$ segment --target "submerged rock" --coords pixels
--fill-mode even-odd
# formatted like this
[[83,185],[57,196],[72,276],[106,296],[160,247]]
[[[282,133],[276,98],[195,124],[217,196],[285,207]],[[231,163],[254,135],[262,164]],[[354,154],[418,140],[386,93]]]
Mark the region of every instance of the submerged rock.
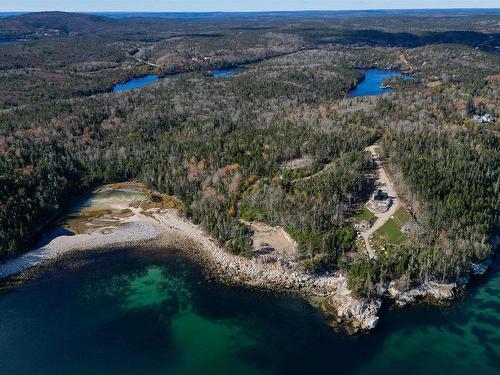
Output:
[[457,285],[462,286],[463,286],[467,285],[470,281],[470,277],[469,273],[466,273],[466,274],[460,277],[457,281]]
[[491,259],[488,259],[488,260],[482,263],[471,263],[471,271],[472,275],[476,276],[480,276],[484,274],[485,274],[492,262]]

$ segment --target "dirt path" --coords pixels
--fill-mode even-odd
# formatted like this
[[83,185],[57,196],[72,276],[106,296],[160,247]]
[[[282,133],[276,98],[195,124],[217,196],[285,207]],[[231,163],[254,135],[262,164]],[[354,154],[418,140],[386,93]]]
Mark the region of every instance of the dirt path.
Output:
[[333,169],[335,162],[331,162],[329,163],[324,165],[322,169],[315,173],[311,175],[304,177],[295,179],[291,181],[293,183],[305,181],[309,180],[313,178],[321,175]]
[[138,62],[146,64],[153,67],[159,67],[159,65],[149,62],[142,60],[134,56],[134,60],[135,58]]
[[393,216],[400,206],[399,200],[397,197],[395,189],[378,157],[378,145],[374,144],[366,148],[365,150],[370,152],[374,158],[376,164],[378,177],[379,186],[383,187],[384,191],[386,191],[392,200],[392,204],[387,211],[380,214],[373,213],[377,218],[377,219],[373,226],[369,229],[361,233],[362,236],[365,242],[366,248],[370,258],[375,258],[375,253],[371,246],[370,237],[388,221]]
[[139,49],[140,50],[133,55],[130,56],[132,57],[137,61],[141,63],[143,63],[153,67],[161,67],[158,64],[152,63],[139,58],[139,57],[135,56],[140,52],[143,50]]

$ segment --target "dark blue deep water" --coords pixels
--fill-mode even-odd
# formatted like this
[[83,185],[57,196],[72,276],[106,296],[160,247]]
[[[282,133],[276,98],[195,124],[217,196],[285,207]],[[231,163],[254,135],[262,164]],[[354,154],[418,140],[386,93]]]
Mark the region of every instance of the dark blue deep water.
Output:
[[349,92],[349,97],[353,97],[370,96],[380,95],[386,93],[391,93],[393,90],[390,88],[382,88],[381,86],[385,80],[394,77],[402,77],[406,79],[411,78],[408,76],[404,76],[399,72],[394,70],[374,69],[367,69],[363,71],[365,77],[356,87]]
[[500,262],[496,262],[485,278],[471,287],[468,293],[449,307],[441,308],[423,306],[383,311],[380,326],[371,334],[350,337],[337,333],[326,325],[319,311],[303,300],[289,296],[272,294],[207,282],[197,267],[174,250],[144,249],[91,252],[62,258],[50,267],[45,267],[30,280],[0,289],[0,375],[43,374],[167,374],[171,375],[300,374],[475,374],[480,375],[498,374],[500,369]]

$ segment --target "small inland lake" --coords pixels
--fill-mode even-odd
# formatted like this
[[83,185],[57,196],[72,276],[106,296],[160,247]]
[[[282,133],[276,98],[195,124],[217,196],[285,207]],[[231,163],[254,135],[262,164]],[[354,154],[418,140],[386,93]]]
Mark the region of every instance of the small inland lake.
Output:
[[117,93],[119,92],[126,91],[134,89],[142,88],[143,87],[151,84],[159,80],[158,76],[154,75],[148,75],[146,76],[132,79],[124,83],[117,84],[113,89],[113,92]]
[[374,96],[393,92],[393,89],[389,87],[384,87],[383,84],[386,79],[401,77],[404,79],[411,79],[412,76],[404,75],[400,72],[395,70],[375,69],[363,69],[362,71],[364,74],[364,79],[358,83],[358,85],[349,92],[347,96],[352,97]]
[[[151,85],[161,79],[161,77],[156,75],[147,75],[142,77],[134,78],[123,83],[119,83],[114,86],[113,91],[115,93],[136,89]],[[227,78],[231,77],[235,75],[244,69],[240,67],[234,67],[232,68],[216,69],[209,71],[210,75],[215,78]]]

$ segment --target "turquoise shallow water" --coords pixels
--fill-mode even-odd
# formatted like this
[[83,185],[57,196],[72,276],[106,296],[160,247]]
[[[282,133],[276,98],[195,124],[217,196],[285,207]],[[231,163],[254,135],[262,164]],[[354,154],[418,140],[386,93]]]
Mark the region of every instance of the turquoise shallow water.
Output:
[[451,306],[444,308],[417,306],[402,310],[383,311],[380,327],[371,334],[349,337],[336,333],[326,325],[320,313],[304,301],[293,297],[266,293],[208,283],[197,267],[174,251],[147,249],[134,249],[66,257],[27,282],[0,291],[0,374],[307,374],[311,373],[366,374],[402,373],[409,374],[498,374],[500,369],[500,265],[497,260],[492,270],[480,283],[476,283],[465,296]]

